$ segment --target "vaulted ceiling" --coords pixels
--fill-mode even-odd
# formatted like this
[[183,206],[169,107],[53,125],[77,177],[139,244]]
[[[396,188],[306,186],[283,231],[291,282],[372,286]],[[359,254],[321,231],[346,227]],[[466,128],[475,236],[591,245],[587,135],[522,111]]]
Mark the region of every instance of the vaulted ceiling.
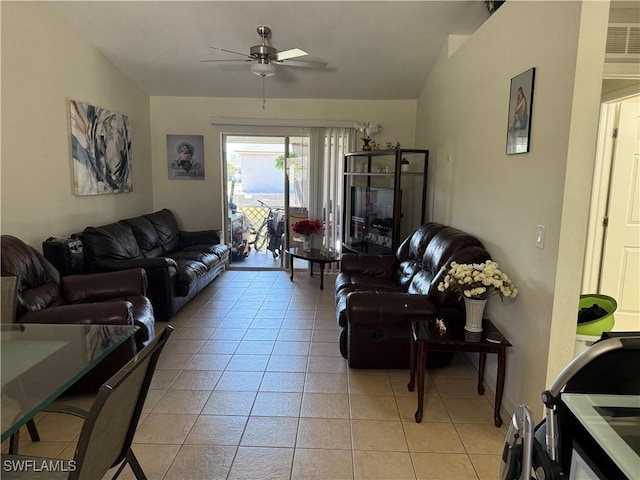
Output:
[[327,68],[276,67],[277,74],[264,80],[265,94],[272,98],[399,99],[416,99],[449,34],[470,35],[489,17],[483,0],[469,1],[128,1],[86,1],[54,2],[54,6],[70,23],[78,31],[109,58],[122,72],[149,95],[235,97],[262,97],[262,79],[250,73],[250,63],[240,62],[202,63],[204,59],[243,60],[242,56],[209,48],[213,46],[243,53],[261,42],[255,28],[267,24],[272,30],[271,44],[280,51],[296,48],[304,49],[309,55],[298,59],[326,63]]

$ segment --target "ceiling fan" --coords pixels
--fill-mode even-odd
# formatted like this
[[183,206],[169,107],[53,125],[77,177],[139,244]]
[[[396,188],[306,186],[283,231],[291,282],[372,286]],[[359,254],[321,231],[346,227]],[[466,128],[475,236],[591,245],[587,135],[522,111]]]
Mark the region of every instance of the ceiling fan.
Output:
[[263,78],[273,76],[276,72],[276,65],[318,68],[326,67],[327,63],[319,62],[293,60],[297,58],[308,55],[308,53],[300,49],[296,48],[284,51],[278,51],[268,42],[272,32],[269,26],[257,26],[257,32],[262,40],[260,44],[250,47],[248,54],[212,46],[211,48],[224,52],[246,57],[242,60],[238,59],[227,60],[223,59],[203,60],[200,62],[252,62],[250,69],[252,73]]

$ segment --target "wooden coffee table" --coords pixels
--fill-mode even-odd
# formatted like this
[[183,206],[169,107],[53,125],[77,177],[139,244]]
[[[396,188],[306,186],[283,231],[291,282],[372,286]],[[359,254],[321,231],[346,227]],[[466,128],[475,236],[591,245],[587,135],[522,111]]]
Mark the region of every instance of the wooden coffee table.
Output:
[[340,255],[336,254],[332,259],[321,254],[321,250],[317,248],[313,248],[309,251],[305,252],[301,248],[293,247],[286,250],[286,252],[289,256],[290,267],[291,271],[290,280],[293,281],[294,269],[294,258],[306,260],[310,262],[310,274],[313,278],[313,264],[316,263],[320,265],[320,289],[323,290],[323,281],[325,265],[341,261],[340,260]]
[[[479,352],[479,368],[477,390],[479,395],[483,395],[485,390],[483,384],[487,353],[494,353],[498,355],[497,377],[496,382],[494,412],[494,422],[496,427],[501,426],[500,408],[503,394],[506,365],[506,348],[512,346],[490,320],[483,318],[483,332],[474,333],[464,330],[464,319],[456,321],[452,320],[443,320],[447,331],[441,332],[435,320],[430,320],[417,320],[412,322],[412,330],[410,344],[410,381],[408,385],[408,390],[413,392],[417,373],[418,391],[418,406],[415,416],[416,422],[421,423],[423,415],[425,364],[427,351],[472,352]],[[493,342],[486,340],[489,334],[500,337],[500,342]]]

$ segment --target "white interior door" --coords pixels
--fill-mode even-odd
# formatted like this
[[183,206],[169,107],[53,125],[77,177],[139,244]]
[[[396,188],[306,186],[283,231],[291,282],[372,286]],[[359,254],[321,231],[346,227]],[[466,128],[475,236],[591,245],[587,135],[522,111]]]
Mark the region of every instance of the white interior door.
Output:
[[605,240],[601,273],[601,292],[616,299],[618,306],[615,315],[615,331],[640,331],[640,146],[640,102],[630,102],[621,104],[617,139],[614,153],[608,214],[608,226]]

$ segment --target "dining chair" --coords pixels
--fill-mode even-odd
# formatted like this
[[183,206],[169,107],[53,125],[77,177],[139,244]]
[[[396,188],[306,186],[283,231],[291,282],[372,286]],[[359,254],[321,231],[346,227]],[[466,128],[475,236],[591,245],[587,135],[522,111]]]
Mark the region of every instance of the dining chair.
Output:
[[159,356],[174,328],[169,325],[128,363],[101,387],[94,403],[88,412],[77,408],[61,406],[57,408],[47,408],[49,412],[54,411],[76,415],[85,418],[79,437],[73,460],[69,461],[47,458],[16,455],[2,455],[2,479],[47,479],[94,480],[103,478],[110,468],[119,467],[112,478],[116,479],[128,463],[138,480],[147,479],[131,447],[137,426]]

